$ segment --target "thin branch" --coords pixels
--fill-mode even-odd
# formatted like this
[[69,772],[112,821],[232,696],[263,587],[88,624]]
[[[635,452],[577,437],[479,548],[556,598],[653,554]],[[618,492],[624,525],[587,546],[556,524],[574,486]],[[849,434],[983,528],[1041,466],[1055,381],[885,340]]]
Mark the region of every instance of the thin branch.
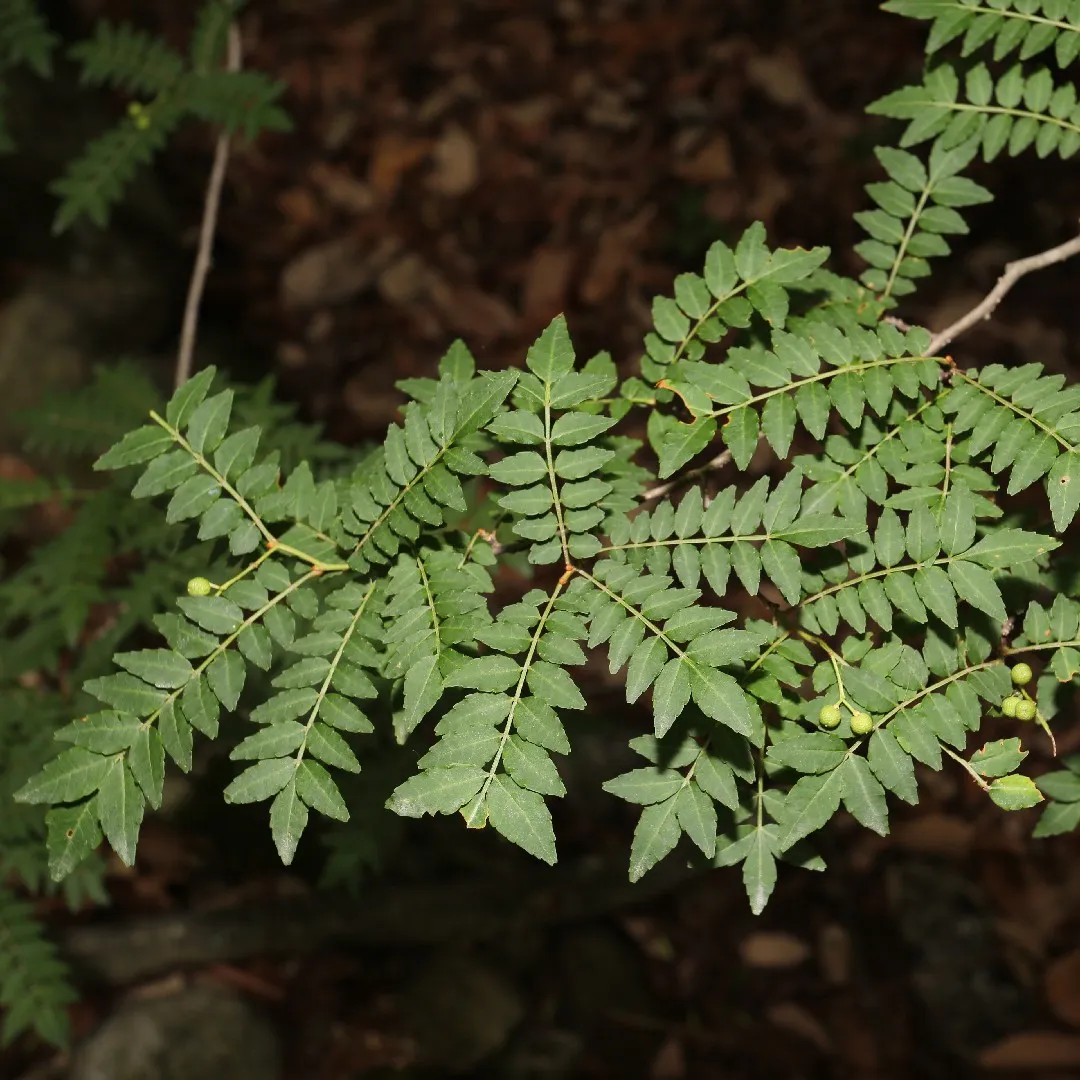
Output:
[[696,477],[721,468],[731,460],[732,454],[730,450],[725,450],[705,464],[686,473],[679,475],[671,480],[655,486],[644,493],[641,501],[650,501],[661,498],[678,486]]
[[[201,301],[212,262],[212,249],[229,152],[230,137],[227,131],[221,131],[216,143],[213,164],[207,186],[197,252],[187,295],[175,372],[175,384],[178,389],[190,376]],[[229,27],[226,70],[232,72],[240,71],[242,56],[239,28],[235,22]]]
[[935,355],[945,346],[976,323],[989,317],[1018,280],[1027,274],[1066,260],[1080,253],[1080,235],[1071,240],[1041,253],[1006,264],[1005,269],[992,291],[972,310],[933,337],[928,347],[927,355]]

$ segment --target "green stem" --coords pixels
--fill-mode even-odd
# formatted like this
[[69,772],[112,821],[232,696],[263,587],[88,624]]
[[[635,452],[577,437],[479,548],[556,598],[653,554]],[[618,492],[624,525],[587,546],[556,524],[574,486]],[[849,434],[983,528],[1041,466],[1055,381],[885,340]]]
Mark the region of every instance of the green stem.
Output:
[[977,772],[971,765],[971,764],[955,752],[948,746],[942,742],[941,747],[945,754],[961,765],[984,792],[988,792],[990,786]]
[[546,381],[545,386],[544,421],[544,436],[546,463],[548,478],[556,515],[558,532],[564,560],[564,565],[568,568],[572,565],[568,547],[567,532],[557,483],[557,479],[554,467],[551,434],[552,427],[550,398],[551,392],[551,383]]
[[305,727],[304,737],[296,756],[298,766],[305,752],[308,735],[316,720],[322,704],[329,690],[330,684],[346,648],[365,609],[379,582],[373,582],[368,588],[345,632],[318,692],[317,698],[310,711]]
[[1073,453],[1077,451],[1077,447],[1066,440],[1051,427],[1038,418],[1033,412],[1022,408],[983,384],[960,369],[955,369],[954,376],[975,387],[1000,405],[1008,409],[1057,441],[1066,453]]
[[187,440],[180,434],[179,430],[171,425],[152,409],[149,416],[161,427],[193,458],[237,504],[255,525],[263,536],[269,548],[288,554],[310,565],[319,572],[341,571],[349,568],[347,563],[326,563],[287,544],[283,544],[277,539],[248,502],[225,477],[222,473],[218,471],[202,453],[195,451]]
[[449,447],[440,448],[431,462],[419,468],[417,474],[403,486],[399,492],[371,524],[353,547],[352,555],[356,555],[371,539],[376,530],[387,521],[389,516],[403,501],[408,493],[420,484],[425,476],[435,465],[439,464]]
[[885,725],[895,716],[904,710],[911,707],[922,699],[938,690],[962,679],[975,671],[986,670],[1001,665],[1004,661],[996,659],[968,666],[941,679],[917,692],[909,699],[901,703],[885,714],[875,726],[875,730]]
[[889,367],[904,364],[932,361],[942,366],[951,366],[952,361],[946,357],[909,356],[860,362],[829,369],[752,396],[737,404],[723,407],[700,415],[705,416],[721,417],[751,405],[756,405],[778,395],[796,391],[804,386],[828,380],[844,374],[860,374],[878,367]]
[[[436,610],[434,597],[422,558],[417,555],[416,562],[419,571],[426,600],[431,616],[435,640],[435,648],[436,656],[441,655],[440,621]],[[365,596],[365,604],[367,599]]]
[[882,296],[886,298],[890,295],[895,283],[899,268],[916,228],[918,220],[922,213],[930,194],[933,183],[932,179],[928,179],[927,185],[920,194],[918,201],[908,221],[907,227],[898,247]]
[[212,652],[193,670],[192,675],[183,686],[176,688],[165,699],[159,707],[141,723],[144,728],[157,720],[162,710],[177,699],[188,685],[202,674],[218,656],[222,655],[244,630],[258,622],[265,614],[292,593],[315,578],[321,575],[322,571],[314,567],[270,599],[261,607],[250,615],[230,634],[221,640]]
[[535,656],[539,641],[556,600],[574,571],[568,570],[559,580],[549,597],[532,636],[512,698],[508,717],[502,729],[499,744],[481,789],[463,813],[467,827],[482,827],[486,819],[478,817],[485,803],[488,792],[498,770],[505,748],[513,729],[517,707],[523,696],[528,672]]
[[681,649],[664,631],[630,603],[588,572],[579,568],[575,568],[575,572],[621,606],[631,615],[643,623],[650,632],[659,639],[680,659],[692,666],[696,666],[686,652]]

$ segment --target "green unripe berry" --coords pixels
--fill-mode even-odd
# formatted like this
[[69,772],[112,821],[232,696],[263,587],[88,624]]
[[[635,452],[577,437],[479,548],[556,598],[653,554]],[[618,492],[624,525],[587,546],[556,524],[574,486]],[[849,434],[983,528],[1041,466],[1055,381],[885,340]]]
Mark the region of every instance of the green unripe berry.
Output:
[[127,107],[127,111],[133,122],[135,127],[139,130],[146,130],[150,127],[151,119],[143,105],[137,101],[131,101]]
[[869,734],[873,729],[873,721],[870,715],[862,711],[854,711],[850,718],[850,727],[853,734],[857,736],[863,736]]
[[819,713],[819,722],[822,728],[831,729],[838,727],[841,721],[841,711],[838,704],[830,704],[822,707]]
[[1012,718],[1017,716],[1017,710],[1023,699],[1015,695],[1010,695],[1004,699],[1001,705],[1001,710],[1004,716]]
[[1018,702],[1015,715],[1017,719],[1027,722],[1034,720],[1037,714],[1037,706],[1033,700],[1025,699]]
[[210,581],[204,577],[194,577],[187,582],[187,592],[189,596],[196,597],[204,597],[209,595],[213,587]]
[[1013,685],[1018,686],[1024,686],[1031,682],[1033,675],[1031,667],[1025,663],[1019,663],[1011,668],[1011,677]]

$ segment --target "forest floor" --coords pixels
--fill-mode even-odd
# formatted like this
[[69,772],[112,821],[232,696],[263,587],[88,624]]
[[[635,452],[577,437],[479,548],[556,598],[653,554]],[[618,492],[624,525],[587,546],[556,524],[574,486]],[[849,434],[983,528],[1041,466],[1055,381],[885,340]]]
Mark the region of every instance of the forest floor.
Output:
[[[244,378],[275,372],[283,395],[349,445],[379,436],[401,402],[394,380],[429,373],[449,342],[461,336],[485,367],[517,365],[541,327],[563,310],[581,355],[608,348],[624,372],[633,370],[653,295],[669,290],[675,273],[699,268],[708,244],[763,220],[772,246],[830,244],[835,270],[859,272],[853,213],[867,205],[863,185],[880,177],[872,151],[893,129],[861,112],[871,100],[919,76],[924,27],[881,12],[869,0],[424,0],[372,2],[265,0],[244,16],[244,63],[283,80],[296,129],[233,151],[204,319],[245,343],[234,370]],[[957,771],[923,775],[921,805],[894,811],[892,835],[879,839],[839,819],[822,840],[830,867],[821,875],[786,869],[764,916],[751,916],[735,871],[718,871],[644,904],[625,906],[579,924],[540,928],[469,954],[512,1003],[502,1045],[465,1075],[668,1080],[888,1080],[991,1075],[1063,1078],[1080,1074],[1080,841],[1030,841],[1032,816],[1001,814]],[[456,1049],[433,1049],[408,1026],[419,1001],[460,992],[459,955],[407,947],[316,951],[301,961],[262,959],[210,966],[203,974],[256,997],[278,1018],[294,1076],[322,1080],[383,1075],[453,1075]],[[987,293],[1006,260],[1042,250],[1068,236],[1078,212],[1074,166],[1024,159],[975,170],[1000,200],[972,215],[973,235],[901,316],[940,328]],[[1078,374],[1076,266],[1026,279],[992,320],[955,345],[961,363],[1040,361],[1050,370]],[[131,875],[113,875],[114,917],[170,911],[216,870],[213,858],[190,859],[185,834],[164,823],[147,830],[147,852]],[[212,147],[204,131],[192,128],[164,158],[159,170],[195,232]],[[130,18],[184,45],[191,7],[158,0],[77,0],[80,17]],[[226,893],[239,905],[281,887],[270,864]],[[629,845],[630,819],[618,812],[605,820],[607,850]],[[92,995],[78,1013],[80,1031],[99,1020],[111,999]],[[1050,764],[1044,738],[1022,732],[1037,770]],[[1063,754],[1080,750],[1080,728],[1062,729],[1057,740]],[[431,1071],[397,1073],[426,1053]],[[1000,719],[992,738],[1022,733]]]

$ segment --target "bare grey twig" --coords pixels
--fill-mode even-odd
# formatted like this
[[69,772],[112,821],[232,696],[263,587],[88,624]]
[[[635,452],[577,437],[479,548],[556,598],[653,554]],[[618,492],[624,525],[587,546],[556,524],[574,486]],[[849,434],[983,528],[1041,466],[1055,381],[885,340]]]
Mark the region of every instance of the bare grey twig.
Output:
[[979,304],[949,326],[933,336],[927,350],[927,355],[935,355],[946,345],[979,321],[989,317],[1018,280],[1027,274],[1066,260],[1080,253],[1080,235],[1071,240],[1041,253],[1008,263],[993,289]]
[[[190,377],[201,301],[212,262],[212,249],[229,152],[230,137],[227,131],[222,131],[216,142],[213,164],[207,186],[196,257],[187,295],[175,371],[175,385],[178,389]],[[235,22],[229,25],[226,70],[233,73],[240,70],[242,58],[241,40],[238,26]]]

